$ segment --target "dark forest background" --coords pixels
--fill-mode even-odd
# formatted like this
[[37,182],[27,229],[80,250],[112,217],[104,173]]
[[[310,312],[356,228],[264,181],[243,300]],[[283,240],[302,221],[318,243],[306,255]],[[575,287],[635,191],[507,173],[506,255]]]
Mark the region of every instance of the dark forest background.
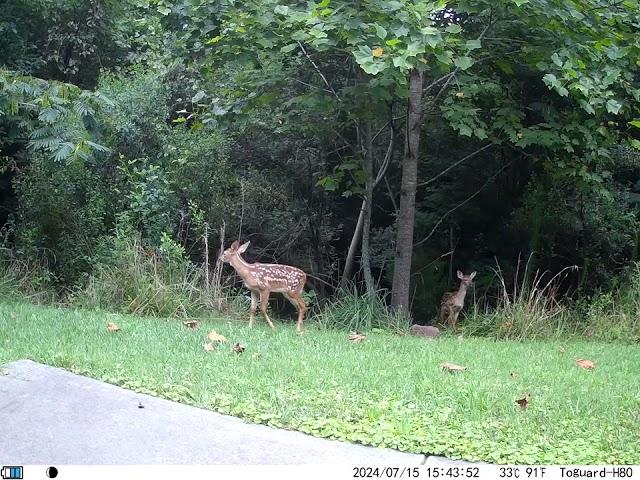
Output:
[[[442,293],[456,287],[456,271],[479,272],[467,308],[466,325],[495,332],[512,320],[551,329],[559,319],[586,334],[627,336],[640,331],[636,301],[640,184],[640,10],[637,2],[509,1],[441,2],[393,1],[245,2],[202,0],[0,0],[0,219],[6,292],[69,303],[149,314],[190,316],[212,308],[233,309],[233,294],[220,290],[232,271],[214,268],[221,241],[251,240],[247,260],[293,264],[310,273],[310,300],[318,311],[348,290],[354,298],[372,295],[423,324],[434,321]],[[535,310],[512,310],[520,300]]]

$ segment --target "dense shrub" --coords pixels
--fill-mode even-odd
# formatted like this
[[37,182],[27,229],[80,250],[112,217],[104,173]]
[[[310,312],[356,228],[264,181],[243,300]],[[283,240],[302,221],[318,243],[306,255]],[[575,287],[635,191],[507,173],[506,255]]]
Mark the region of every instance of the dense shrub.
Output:
[[126,229],[120,231],[116,236],[103,239],[97,257],[97,264],[86,285],[76,292],[74,303],[79,306],[150,316],[173,317],[187,318],[201,315],[205,312],[207,304],[202,280],[203,276],[202,269],[188,260],[182,247],[178,245],[165,234],[162,238],[161,245],[157,249],[143,244],[139,236]]

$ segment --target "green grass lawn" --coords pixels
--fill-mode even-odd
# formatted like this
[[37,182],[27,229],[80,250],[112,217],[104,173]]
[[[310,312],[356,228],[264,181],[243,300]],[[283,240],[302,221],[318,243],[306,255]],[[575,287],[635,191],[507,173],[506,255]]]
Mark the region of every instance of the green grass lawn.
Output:
[[[314,435],[420,453],[439,454],[455,458],[505,463],[619,464],[640,463],[640,345],[614,345],[580,342],[544,342],[516,343],[452,338],[433,341],[373,332],[360,344],[349,343],[344,332],[324,331],[309,326],[305,335],[296,336],[293,324],[276,324],[275,332],[267,329],[260,317],[254,330],[239,322],[204,321],[198,330],[186,329],[180,321],[40,307],[26,304],[0,304],[0,364],[25,357],[136,390],[246,418],[251,421],[304,431]],[[210,353],[203,350],[207,332],[213,330],[227,337],[230,341]],[[445,361],[468,367],[463,374],[448,374],[438,368]],[[596,361],[596,370],[583,370],[574,363],[578,357]],[[531,404],[524,411],[514,401],[531,392]],[[242,355],[231,352],[231,344],[241,342],[247,349]],[[122,329],[114,334],[105,329],[108,322],[116,322]]]

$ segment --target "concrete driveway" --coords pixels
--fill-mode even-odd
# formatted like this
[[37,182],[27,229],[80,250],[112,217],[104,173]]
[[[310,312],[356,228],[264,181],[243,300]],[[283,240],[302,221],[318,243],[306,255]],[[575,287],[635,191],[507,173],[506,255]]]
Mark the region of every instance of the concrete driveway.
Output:
[[305,464],[336,464],[418,465],[428,463],[450,463],[446,459],[406,453],[316,438],[297,432],[271,428],[266,426],[246,423],[236,418],[131,391],[27,360],[22,360],[5,365],[0,376],[0,465],[51,464]]

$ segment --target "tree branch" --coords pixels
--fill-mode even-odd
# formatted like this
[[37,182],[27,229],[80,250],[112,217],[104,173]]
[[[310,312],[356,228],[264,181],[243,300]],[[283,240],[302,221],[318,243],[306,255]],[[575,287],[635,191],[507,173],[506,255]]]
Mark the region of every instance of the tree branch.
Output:
[[327,79],[318,66],[310,56],[300,41],[297,41],[298,44],[303,53],[310,62],[323,81],[330,91],[337,99],[342,104],[342,100],[330,84]]
[[514,162],[510,162],[504,166],[500,169],[482,185],[479,189],[466,199],[460,203],[443,214],[428,235],[423,239],[416,243],[414,243],[413,247],[418,246],[427,241],[433,234],[445,218],[450,214],[459,208],[463,206],[474,198],[491,182],[501,173]]
[[475,156],[490,147],[496,144],[490,143],[473,152],[459,160],[442,171],[435,176],[428,180],[417,185],[420,187],[428,185],[447,173],[449,171],[465,161]]

